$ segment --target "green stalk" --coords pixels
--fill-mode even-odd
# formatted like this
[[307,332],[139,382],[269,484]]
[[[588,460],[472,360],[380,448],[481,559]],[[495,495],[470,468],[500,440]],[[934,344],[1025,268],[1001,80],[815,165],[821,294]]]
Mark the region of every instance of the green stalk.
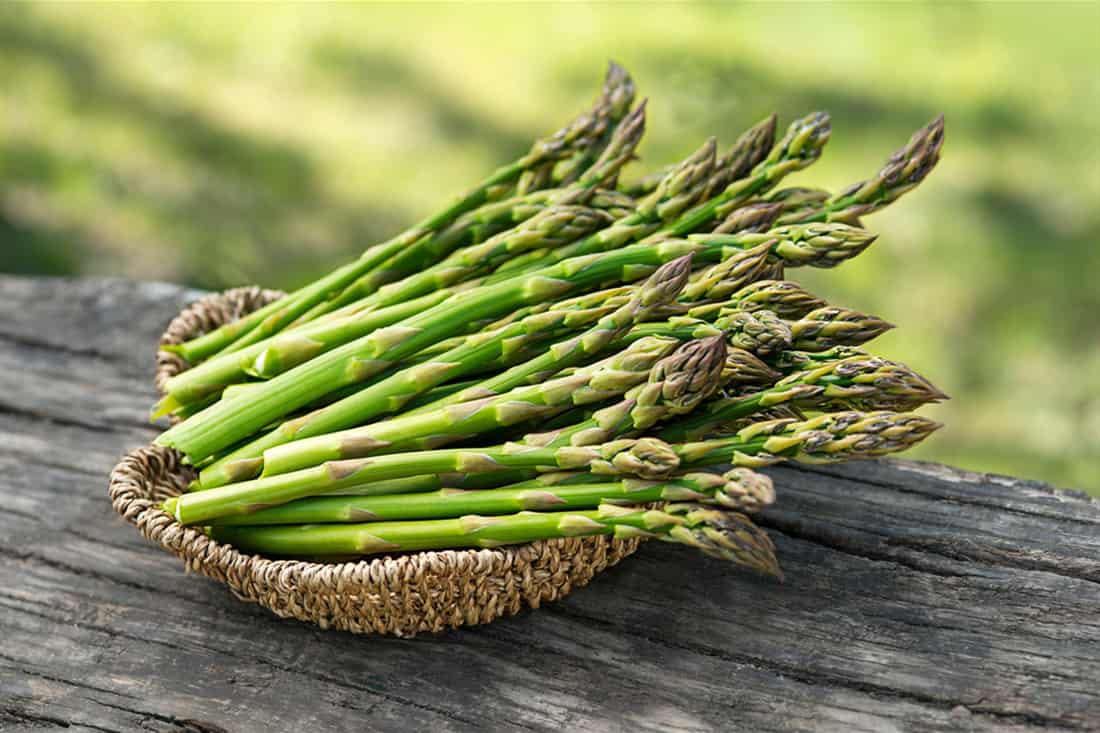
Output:
[[657,266],[692,253],[699,262],[718,261],[730,253],[759,244],[759,238],[775,234],[777,238],[771,252],[792,264],[830,266],[865,249],[874,239],[864,231],[841,224],[811,224],[803,228],[791,226],[765,234],[727,235],[705,235],[704,239],[668,240],[656,244],[634,245],[610,252],[574,258],[541,270],[470,291],[397,324],[376,331],[323,354],[265,383],[264,390],[255,396],[219,402],[202,414],[180,423],[157,438],[157,444],[177,448],[195,463],[244,439],[283,416],[347,384],[362,381],[439,340],[460,332],[467,322],[500,316],[524,305],[586,291],[605,283],[629,281],[650,275]]
[[780,420],[756,423],[730,437],[700,442],[671,445],[653,438],[615,440],[596,446],[535,447],[513,444],[484,448],[447,449],[402,453],[331,462],[312,468],[169,498],[162,507],[183,524],[205,524],[223,517],[246,514],[301,498],[362,486],[377,481],[446,472],[477,473],[516,469],[533,469],[541,471],[586,469],[596,474],[665,479],[682,465],[701,466],[728,464],[752,468],[788,459],[821,463],[884,455],[911,447],[938,428],[939,424],[915,414],[882,412],[864,413],[852,411],[825,415],[806,421]]
[[154,410],[153,419],[222,390],[227,386],[246,381],[250,376],[270,378],[308,360],[332,347],[367,334],[379,328],[391,325],[448,300],[454,294],[444,290],[402,303],[340,318],[322,320],[293,331],[264,340],[242,350],[218,355],[167,380],[164,387],[166,395]]
[[263,454],[263,476],[269,476],[319,465],[327,461],[357,458],[381,452],[418,447],[435,447],[541,416],[551,415],[569,408],[616,397],[645,379],[651,368],[675,347],[676,341],[655,338],[639,341],[617,354],[566,376],[488,397],[411,415],[406,414],[353,429],[320,435],[268,449]]
[[644,504],[661,501],[688,501],[718,504],[726,508],[755,513],[774,501],[775,492],[770,479],[749,469],[737,468],[724,474],[696,472],[663,481],[650,481],[632,478],[530,487],[528,483],[484,490],[443,489],[432,492],[400,495],[336,496],[306,498],[246,515],[224,518],[213,523],[222,526],[367,522],[453,518],[470,514],[497,515],[528,511],[556,511],[597,508],[602,503],[628,505]]
[[481,382],[477,386],[430,404],[427,408],[439,408],[489,396],[502,394],[522,385],[536,382],[558,373],[561,369],[581,363],[599,353],[617,341],[638,321],[643,319],[657,308],[674,300],[686,282],[691,269],[691,257],[687,256],[672,261],[659,268],[642,287],[637,289],[633,297],[619,308],[601,318],[590,328],[565,340],[554,344],[542,354]]
[[[428,269],[460,248],[479,244],[525,222],[554,204],[567,201],[573,189],[547,189],[487,204],[464,215],[444,230],[418,241],[346,288],[339,296],[319,304],[301,318],[299,322],[308,321],[356,303],[371,296],[383,286]],[[630,197],[604,189],[593,189],[587,195],[584,204],[618,218],[637,205]]]
[[[633,295],[621,308],[625,312],[611,311],[611,321],[597,321],[607,314],[605,309],[615,297],[624,293],[620,290],[599,292],[566,301],[562,308],[536,313],[489,333],[471,335],[446,352],[422,363],[402,369],[346,398],[300,418],[285,422],[275,430],[261,436],[204,469],[200,475],[200,484],[207,489],[256,476],[263,467],[263,452],[284,444],[364,424],[378,415],[400,409],[410,400],[430,388],[470,373],[488,361],[508,356],[545,334],[551,334],[558,325],[576,329],[596,320],[602,329],[612,328],[623,319],[634,303],[638,309],[647,309],[660,302],[672,299],[682,286],[688,260],[678,259],[659,267],[642,286],[626,290]],[[415,412],[422,413],[453,401],[418,408]],[[571,351],[560,352],[563,367]],[[583,349],[587,342],[583,340],[577,347]]]
[[[378,496],[394,494],[408,494],[446,490],[460,490],[477,491],[497,488],[508,485],[516,487],[535,485],[535,481],[545,476],[554,477],[568,475],[586,477],[593,483],[601,477],[585,473],[575,473],[541,474],[533,470],[514,469],[509,471],[500,471],[488,473],[446,473],[418,475],[395,479],[370,482],[343,489],[337,489],[317,496],[323,497],[336,496]],[[572,482],[580,483],[579,479]]]
[[522,223],[544,210],[555,190],[547,190],[489,203],[463,215],[446,228],[419,239],[346,287],[336,296],[317,304],[301,317],[297,323],[307,322],[351,304],[376,292],[379,288],[431,267],[460,247],[476,244]]
[[[617,127],[602,155],[573,185],[559,190],[547,199],[545,208],[524,221],[515,229],[501,232],[483,243],[469,245],[450,253],[446,258],[400,280],[368,293],[365,301],[375,305],[386,305],[403,301],[436,289],[449,286],[493,269],[516,254],[541,247],[553,247],[565,244],[605,226],[626,213],[622,211],[604,211],[586,205],[595,195],[599,187],[615,177],[621,167],[631,160],[645,129],[645,103],[627,115]],[[368,272],[366,287],[374,285]],[[345,301],[345,295],[340,295],[335,302]],[[354,298],[354,292],[346,297]]]
[[354,487],[373,482],[427,474],[453,472],[468,473],[489,472],[510,469],[564,470],[585,469],[605,475],[634,475],[646,478],[661,478],[669,475],[680,464],[676,455],[664,442],[644,439],[612,442],[598,447],[541,449],[511,444],[487,448],[431,450],[375,456],[327,463],[316,467],[186,494],[166,501],[164,508],[183,524],[196,524],[227,516],[249,513],[296,499]]
[[233,545],[243,551],[278,556],[352,556],[456,548],[490,548],[554,538],[610,535],[620,538],[655,538],[696,548],[703,552],[775,577],[781,577],[771,541],[746,516],[693,504],[674,505],[667,511],[637,509],[608,504],[595,509],[566,512],[530,512],[494,517],[470,515],[455,519],[385,522],[361,524],[248,527],[212,527],[211,534],[215,540]]
[[496,265],[519,253],[542,246],[566,243],[611,224],[614,220],[614,214],[582,205],[562,204],[547,207],[515,228],[501,232],[482,243],[461,248],[437,264],[394,283],[383,286],[366,298],[357,302],[378,306],[396,303],[490,272]]
[[789,323],[782,320],[773,312],[761,309],[749,311],[738,310],[732,300],[723,305],[718,316],[713,322],[688,316],[669,316],[664,321],[637,323],[621,340],[628,343],[643,337],[658,336],[683,340],[726,333],[731,346],[743,349],[761,357],[768,357],[790,349],[812,352],[822,352],[842,346],[860,346],[891,329],[893,325],[877,317],[839,306],[827,306],[811,311],[799,319]]

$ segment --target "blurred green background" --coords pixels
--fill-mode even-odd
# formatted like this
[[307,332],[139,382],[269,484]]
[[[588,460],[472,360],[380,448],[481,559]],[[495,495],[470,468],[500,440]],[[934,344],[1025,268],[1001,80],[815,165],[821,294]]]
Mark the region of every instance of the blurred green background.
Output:
[[817,108],[831,112],[835,131],[821,162],[790,182],[836,188],[868,175],[918,127],[942,110],[948,119],[944,161],[923,187],[865,223],[883,236],[866,255],[831,272],[795,272],[795,277],[836,302],[881,315],[901,326],[877,343],[877,352],[912,363],[955,397],[931,413],[949,426],[914,454],[978,470],[997,471],[1100,491],[1100,63],[1100,4],[877,4],[594,5],[353,5],[5,4],[0,10],[0,272],[159,278],[212,289],[253,282],[282,288],[302,284],[419,217],[572,116],[592,99],[609,56],[628,67],[650,103],[649,131],[637,173],[682,157],[711,133],[727,144],[748,125],[775,109],[783,122]]

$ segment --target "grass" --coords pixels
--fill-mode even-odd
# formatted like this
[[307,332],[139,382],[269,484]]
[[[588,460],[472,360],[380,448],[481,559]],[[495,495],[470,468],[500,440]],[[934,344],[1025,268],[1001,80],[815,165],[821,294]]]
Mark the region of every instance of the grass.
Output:
[[868,174],[914,129],[942,110],[948,122],[944,162],[922,189],[866,223],[883,237],[868,254],[836,271],[796,275],[837,302],[882,315],[900,325],[877,348],[930,374],[955,399],[930,413],[949,424],[914,455],[976,469],[1009,473],[1100,491],[1095,452],[1100,445],[1100,174],[1100,93],[1095,83],[1100,5],[1083,3],[983,4],[492,5],[175,5],[6,4],[0,10],[0,79],[7,101],[0,122],[0,270],[26,273],[107,274],[166,279],[214,289],[246,282],[293,288],[420,216],[586,103],[610,54],[630,68],[650,103],[650,128],[638,172],[684,155],[709,133],[727,142],[751,122],[775,109],[784,121],[819,107],[834,115],[834,136],[822,161],[797,180],[834,189]]

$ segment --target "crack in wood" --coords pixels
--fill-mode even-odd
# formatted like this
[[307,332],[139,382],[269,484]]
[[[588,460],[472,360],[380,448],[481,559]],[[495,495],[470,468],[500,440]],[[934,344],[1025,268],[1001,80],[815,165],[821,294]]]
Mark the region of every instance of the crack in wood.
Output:
[[[643,639],[652,644],[672,649],[683,650],[737,664],[751,667],[791,679],[810,686],[828,685],[868,694],[880,698],[895,699],[933,707],[946,711],[961,706],[973,712],[982,700],[969,701],[929,695],[910,690],[887,687],[869,682],[849,679],[817,669],[809,670],[761,656],[730,653],[701,645],[676,642],[662,637],[641,633],[629,626],[615,623],[610,620],[581,613],[564,604],[552,604],[547,607],[548,612],[592,625],[608,627],[618,632]],[[1074,730],[1089,730],[1083,722],[1029,713],[1020,713],[995,709],[986,705],[980,712],[1003,722],[1021,722],[1044,727],[1059,727]]]
[[758,522],[761,526],[792,539],[804,541],[847,555],[871,562],[887,563],[935,576],[947,578],[964,578],[972,575],[961,571],[954,572],[888,553],[874,553],[865,547],[859,547],[836,540],[831,540],[822,534],[816,534],[805,531],[805,524],[798,521],[787,520],[772,513],[759,516]]
[[[933,499],[990,508],[999,512],[1008,512],[1025,516],[1055,519],[1059,522],[1077,522],[1090,525],[1100,525],[1100,519],[1086,519],[1043,511],[1042,505],[1035,507],[1035,511],[1027,511],[1020,508],[990,501],[983,501],[979,495],[955,493],[949,496],[941,492],[923,490],[917,486],[901,481],[886,481],[867,477],[866,471],[859,471],[857,478],[839,467],[814,466],[810,463],[789,462],[783,464],[783,470],[814,474],[842,481],[854,481],[901,493],[929,497]],[[989,473],[978,473],[945,467],[953,475],[959,475],[957,480],[947,479],[945,475],[922,468],[922,462],[900,459],[880,458],[867,461],[860,461],[918,474],[928,480],[953,486],[964,484],[972,486],[981,484],[979,479],[1003,478],[1005,487],[1027,489],[1052,496],[1061,501],[1071,501],[1089,504],[1098,503],[1097,498],[1077,489],[1058,489],[1036,481],[1011,478]]]
[[33,561],[52,568],[77,575],[107,582],[134,590],[158,594],[165,593],[164,589],[154,587],[106,575],[87,568],[83,568],[58,561],[35,553],[6,546],[0,544],[0,555],[7,556],[20,561]]
[[[243,656],[222,648],[204,647],[207,651],[230,658],[260,663],[282,673],[306,676],[317,681],[335,685],[356,692],[365,692],[404,706],[425,711],[476,728],[487,721],[467,718],[447,709],[429,705],[370,686],[354,684],[329,675],[312,675],[289,666],[277,664],[270,660],[258,655]],[[66,623],[117,638],[162,646],[177,652],[185,648],[162,639],[136,636],[108,627],[68,619]],[[106,693],[139,699],[133,696],[80,684],[23,669],[22,673],[35,675],[62,684],[71,684]],[[55,621],[50,615],[0,603],[4,607]],[[0,654],[1,659],[17,665],[19,660]],[[534,730],[515,721],[508,722],[526,730]]]
[[[34,712],[29,706],[21,709],[14,704],[26,698],[13,698],[7,707],[0,709],[0,731],[7,730],[6,723],[18,724],[24,727],[30,726],[36,728],[55,728],[59,727],[67,729],[100,731],[102,733],[127,733],[126,731],[116,728],[109,728],[97,725],[69,720],[55,716]],[[25,701],[34,704],[32,700]]]
[[89,698],[89,701],[101,706],[149,718],[177,726],[179,733],[230,733],[227,729],[213,723],[192,718],[181,718],[176,716],[159,713],[152,711],[114,705],[97,699]]
[[68,679],[38,671],[26,669],[19,660],[0,652],[0,660],[9,663],[8,668],[24,675],[38,678],[56,683],[120,697],[137,700],[142,698],[116,690],[101,688],[79,681]]
[[6,415],[18,417],[34,421],[48,422],[54,424],[98,433],[103,432],[120,432],[118,426],[105,422],[93,422],[69,416],[59,416],[24,408],[17,407],[0,402],[0,415]]
[[82,359],[91,358],[113,365],[130,363],[128,359],[120,359],[118,355],[105,352],[92,348],[83,348],[41,340],[24,334],[18,334],[0,330],[0,341],[4,341],[17,347],[40,350],[53,351]]

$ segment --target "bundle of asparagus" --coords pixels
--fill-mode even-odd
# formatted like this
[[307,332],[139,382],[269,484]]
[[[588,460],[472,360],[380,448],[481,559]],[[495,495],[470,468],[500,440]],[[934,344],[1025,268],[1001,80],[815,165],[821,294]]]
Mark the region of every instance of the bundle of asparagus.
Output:
[[875,239],[860,221],[921,183],[938,160],[943,134],[942,117],[916,132],[874,176],[835,193],[807,188],[777,188],[784,178],[816,162],[830,134],[829,115],[819,112],[794,121],[778,141],[774,114],[751,127],[720,155],[712,138],[682,161],[627,185],[618,180],[645,132],[645,103],[634,105],[634,83],[624,69],[612,63],[594,106],[428,218],[319,280],[239,320],[173,349],[193,366],[169,381],[154,414],[184,418],[156,441],[180,451],[200,472],[190,491],[163,504],[172,516],[248,552],[330,560],[389,552],[497,545],[571,536],[648,537],[685,545],[773,576],[780,573],[771,542],[749,517],[775,500],[772,481],[756,469],[781,460],[828,462],[884,455],[918,443],[939,425],[910,411],[946,396],[913,370],[858,348],[893,326],[879,318],[826,302],[784,277],[787,267],[832,267],[864,251]]

